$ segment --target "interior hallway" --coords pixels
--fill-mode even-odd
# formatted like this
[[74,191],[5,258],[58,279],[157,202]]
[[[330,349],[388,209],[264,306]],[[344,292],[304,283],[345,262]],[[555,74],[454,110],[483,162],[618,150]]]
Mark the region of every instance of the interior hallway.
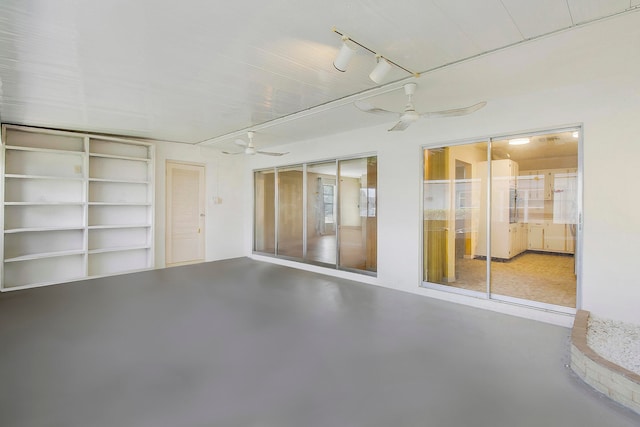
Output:
[[128,426],[317,427],[338,426],[387,427],[394,426],[474,427],[525,426],[627,427],[640,425],[640,416],[610,401],[583,384],[568,367],[569,329],[377,287],[242,258],[0,294],[0,414],[2,427],[31,426],[99,427]]

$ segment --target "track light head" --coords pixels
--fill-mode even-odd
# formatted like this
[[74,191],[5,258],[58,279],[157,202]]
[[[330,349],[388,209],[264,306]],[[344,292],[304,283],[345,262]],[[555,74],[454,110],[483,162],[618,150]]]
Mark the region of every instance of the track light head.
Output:
[[392,65],[383,57],[378,54],[376,57],[377,63],[373,71],[369,74],[369,78],[377,84],[381,84],[384,79],[390,70]]
[[351,59],[355,53],[355,49],[353,45],[349,45],[349,38],[346,36],[342,36],[342,45],[333,63],[334,67],[341,72],[345,72],[349,63]]
[[369,76],[371,80],[380,85],[390,70],[392,65],[411,74],[416,78],[420,77],[420,73],[411,71],[395,62],[389,60],[363,44],[345,35],[334,27],[333,26],[332,31],[341,36],[342,45],[333,63],[334,67],[341,72],[345,72],[349,62],[355,53],[357,47],[367,51],[376,56],[377,65],[376,66]]

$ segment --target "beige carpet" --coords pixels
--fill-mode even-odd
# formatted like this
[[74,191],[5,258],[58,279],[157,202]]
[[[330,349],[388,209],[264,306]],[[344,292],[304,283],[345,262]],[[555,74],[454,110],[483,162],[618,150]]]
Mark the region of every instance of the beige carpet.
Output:
[[[531,252],[526,252],[506,262],[492,262],[491,269],[491,293],[517,298],[574,308],[576,304],[576,277],[574,273],[574,257],[569,255],[546,254]],[[456,281],[446,285],[482,292],[486,292],[486,260],[478,259],[456,259]]]

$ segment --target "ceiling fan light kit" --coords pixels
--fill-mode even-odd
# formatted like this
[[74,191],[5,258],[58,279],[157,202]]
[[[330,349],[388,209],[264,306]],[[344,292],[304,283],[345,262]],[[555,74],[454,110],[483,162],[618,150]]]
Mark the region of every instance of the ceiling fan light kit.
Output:
[[380,85],[393,65],[403,70],[417,78],[420,76],[420,73],[414,72],[404,67],[376,52],[368,47],[339,31],[334,27],[332,31],[341,36],[342,45],[333,63],[335,68],[342,72],[346,71],[347,65],[355,53],[355,45],[373,54],[376,59],[376,66],[369,75],[370,79]]

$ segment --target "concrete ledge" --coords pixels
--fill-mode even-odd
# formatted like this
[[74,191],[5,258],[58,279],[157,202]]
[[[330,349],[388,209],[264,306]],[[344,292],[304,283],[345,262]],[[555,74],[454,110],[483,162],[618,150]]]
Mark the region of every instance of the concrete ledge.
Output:
[[589,315],[589,311],[579,310],[576,315],[572,332],[571,359],[571,367],[576,374],[582,378],[585,382],[610,398],[640,414],[640,375],[611,362],[594,352],[587,344],[587,331]]

